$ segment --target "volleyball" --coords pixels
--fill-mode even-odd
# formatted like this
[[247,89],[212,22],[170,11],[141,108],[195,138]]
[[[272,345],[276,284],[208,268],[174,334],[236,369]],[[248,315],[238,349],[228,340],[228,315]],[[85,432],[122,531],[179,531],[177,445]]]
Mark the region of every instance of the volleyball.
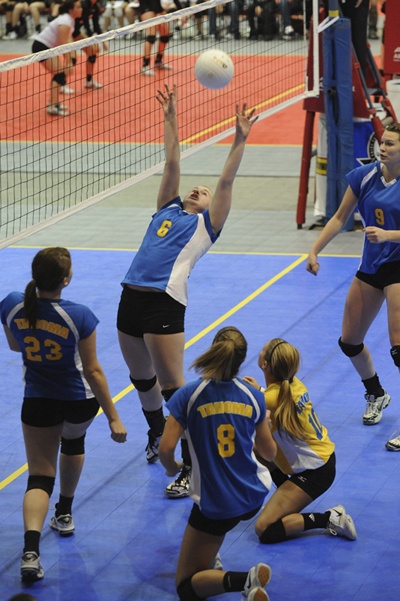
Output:
[[207,88],[215,90],[222,88],[229,84],[233,77],[234,73],[234,65],[232,60],[229,55],[222,51],[217,49],[210,49],[201,53],[197,59],[195,66],[195,75],[200,84]]

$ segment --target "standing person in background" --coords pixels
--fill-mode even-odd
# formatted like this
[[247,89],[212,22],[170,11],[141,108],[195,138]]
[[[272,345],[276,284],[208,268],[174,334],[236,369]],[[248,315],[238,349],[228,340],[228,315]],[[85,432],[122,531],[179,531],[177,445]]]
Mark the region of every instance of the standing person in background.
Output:
[[190,488],[190,494],[194,503],[183,538],[176,575],[176,586],[180,601],[199,600],[226,592],[242,592],[245,600],[252,601],[269,601],[265,588],[270,579],[271,571],[268,565],[260,563],[246,572],[229,572],[215,568],[215,561],[226,534],[241,521],[250,519],[257,514],[271,485],[270,472],[258,462],[253,451],[254,441],[261,457],[272,462],[276,452],[276,445],[271,435],[263,394],[245,383],[237,375],[247,353],[247,341],[238,329],[227,326],[217,333],[210,348],[193,362],[192,367],[201,374],[201,378],[185,385],[175,392],[168,404],[170,412],[159,447],[160,460],[169,476],[175,475],[181,468],[181,463],[175,460],[174,454],[181,435],[185,431],[194,465]]
[[[306,268],[312,275],[317,275],[319,271],[318,255],[334,237],[340,233],[357,206],[361,217],[365,234],[360,266],[349,288],[345,305],[339,346],[345,355],[350,358],[365,387],[365,398],[367,402],[363,418],[364,425],[374,425],[381,421],[383,409],[389,405],[391,398],[382,386],[376,372],[371,354],[364,342],[365,336],[385,301],[387,306],[389,338],[391,346],[390,353],[396,366],[400,371],[400,205],[399,201],[400,189],[400,124],[391,124],[384,130],[380,145],[380,160],[354,169],[347,176],[348,186],[338,210],[328,222],[312,246],[307,261]],[[400,450],[400,435],[387,443],[388,450]]]
[[[37,34],[32,46],[32,53],[35,53],[66,44],[72,41],[72,34],[74,30],[76,18],[81,18],[82,13],[82,9],[80,0],[67,0],[59,7],[59,16],[50,22],[42,32]],[[62,87],[67,85],[67,78],[72,72],[74,65],[73,58],[70,52],[60,56],[56,56],[40,61],[43,66],[52,76],[50,91],[50,99],[47,105],[47,113],[51,115],[60,116],[66,116],[69,114],[66,106],[59,103],[59,95]]]
[[[130,372],[130,379],[136,388],[149,429],[146,451],[147,461],[151,463],[158,459],[158,444],[164,428],[163,399],[168,401],[174,392],[185,383],[183,364],[185,339],[184,330],[184,320],[187,301],[187,280],[194,265],[218,238],[231,209],[233,183],[243,155],[247,138],[257,117],[253,117],[254,110],[248,112],[245,105],[236,111],[236,131],[230,151],[214,193],[206,186],[196,186],[181,199],[179,195],[180,173],[180,152],[176,109],[177,101],[177,89],[175,85],[171,91],[166,85],[165,92],[158,91],[157,99],[161,105],[164,117],[165,164],[157,200],[157,208],[141,245],[122,283],[123,289],[118,311],[117,325],[120,348]],[[188,495],[191,465],[187,442],[183,438],[182,443],[183,468],[177,479],[167,487],[165,492],[169,497],[178,498]]]
[[23,581],[32,582],[43,578],[44,572],[40,559],[39,543],[43,526],[49,507],[49,500],[54,487],[59,449],[60,494],[55,513],[49,525],[63,536],[72,535],[75,529],[72,514],[72,504],[85,459],[85,440],[86,432],[101,406],[108,420],[112,439],[118,443],[126,442],[126,432],[111,398],[106,379],[96,355],[96,327],[99,322],[90,309],[83,305],[61,299],[62,290],[69,285],[72,277],[71,255],[66,248],[56,247],[40,250],[32,261],[32,278],[24,292],[11,292],[0,304],[0,315],[10,349],[23,355],[24,397],[21,416],[29,473],[27,489],[23,501],[24,533],[24,547],[21,562],[21,576]]
[[261,543],[278,543],[305,531],[319,528],[334,536],[342,536],[351,540],[356,540],[356,530],[352,519],[340,504],[322,513],[299,513],[328,490],[334,481],[336,472],[335,445],[330,439],[326,428],[321,424],[313,407],[307,390],[303,383],[295,376],[300,366],[300,354],[296,348],[282,339],[276,338],[269,341],[260,352],[258,365],[264,374],[266,389],[262,388],[254,378],[246,376],[242,379],[264,393],[266,405],[271,415],[272,433],[277,444],[277,452],[273,466],[270,466],[272,478],[277,486],[277,490],[269,499],[256,521],[255,529]]
[[[158,70],[172,70],[172,67],[164,62],[164,53],[167,45],[173,34],[170,31],[169,23],[167,22],[148,29],[146,29],[146,38],[144,44],[142,67],[139,72],[143,75],[150,76],[155,76],[155,71],[150,68],[151,53],[156,40],[157,32],[159,36],[157,52],[154,64],[154,68]],[[161,5],[161,0],[140,0],[140,5],[138,10],[140,21],[145,21],[153,18],[166,12]],[[179,0],[174,0],[174,3],[178,9],[182,8],[181,4]]]

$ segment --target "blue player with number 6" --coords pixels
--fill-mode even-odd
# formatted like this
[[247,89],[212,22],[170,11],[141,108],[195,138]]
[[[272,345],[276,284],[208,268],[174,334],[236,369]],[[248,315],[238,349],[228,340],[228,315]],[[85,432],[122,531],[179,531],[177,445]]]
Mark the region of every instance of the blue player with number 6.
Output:
[[253,377],[246,376],[242,379],[264,393],[267,409],[271,412],[272,432],[277,445],[277,453],[273,463],[268,466],[277,489],[269,499],[256,521],[255,528],[260,541],[265,544],[282,542],[304,531],[319,528],[334,536],[341,536],[350,540],[355,540],[357,535],[353,520],[342,505],[338,505],[322,513],[299,513],[329,489],[334,480],[336,472],[335,445],[329,438],[327,430],[320,422],[311,402],[307,388],[295,375],[300,367],[300,355],[298,350],[291,344],[279,338],[271,340],[264,346],[259,355],[258,364],[265,377],[266,388],[261,387]]
[[[175,84],[171,90],[167,85],[163,92],[159,90],[156,97],[164,113],[165,164],[157,200],[157,207],[140,247],[122,283],[123,288],[118,311],[117,325],[120,347],[130,373],[130,378],[137,391],[149,429],[146,456],[148,463],[154,463],[158,458],[158,444],[164,428],[163,399],[167,402],[177,388],[185,383],[183,366],[184,344],[184,317],[188,300],[187,281],[193,267],[218,238],[231,209],[233,183],[243,155],[247,138],[257,117],[253,116],[254,110],[236,107],[236,132],[227,158],[214,193],[205,185],[196,186],[181,199],[179,195],[180,173],[180,152],[177,116],[177,89]],[[191,468],[190,457],[185,439],[182,443],[183,468],[176,480],[166,487],[165,494],[171,498],[180,498],[188,495]]]

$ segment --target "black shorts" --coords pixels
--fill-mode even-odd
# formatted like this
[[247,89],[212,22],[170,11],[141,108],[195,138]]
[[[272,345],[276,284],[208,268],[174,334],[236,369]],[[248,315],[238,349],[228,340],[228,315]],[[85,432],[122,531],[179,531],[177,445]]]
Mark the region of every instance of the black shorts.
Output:
[[336,460],[335,453],[333,453],[327,462],[319,468],[312,470],[308,470],[295,474],[289,476],[289,480],[301,489],[314,500],[316,499],[328,490],[334,481],[336,473]]
[[153,12],[157,15],[163,13],[163,10],[160,3],[160,0],[140,0],[140,5],[138,9],[139,14],[141,15],[147,12]]
[[140,291],[124,286],[119,305],[117,319],[117,327],[120,332],[136,337],[142,337],[147,333],[167,335],[184,332],[184,322],[186,307],[167,294],[162,292]]
[[251,519],[258,513],[261,508],[261,506],[252,511],[237,517],[228,519],[218,520],[207,518],[201,511],[197,504],[194,503],[188,522],[194,529],[216,536],[222,536],[231,530],[241,521],[245,521]]
[[[32,53],[36,53],[50,49],[46,45],[39,41],[35,40],[32,45]],[[38,61],[41,62],[45,62],[43,61]],[[43,59],[46,60],[48,59]]]
[[380,266],[375,274],[368,274],[357,270],[356,277],[362,281],[378,289],[382,290],[391,284],[400,283],[400,261],[392,261],[384,264]]
[[97,415],[99,408],[99,404],[95,397],[78,401],[74,400],[70,401],[38,397],[24,397],[21,413],[21,419],[24,424],[36,427],[51,427],[66,421],[73,424],[80,424],[92,419]]

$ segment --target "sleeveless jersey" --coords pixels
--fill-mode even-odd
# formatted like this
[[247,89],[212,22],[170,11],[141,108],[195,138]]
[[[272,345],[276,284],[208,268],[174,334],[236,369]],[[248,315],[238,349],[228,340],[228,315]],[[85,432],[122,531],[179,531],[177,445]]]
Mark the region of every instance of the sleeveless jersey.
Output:
[[197,380],[178,389],[168,402],[168,409],[185,430],[192,460],[192,474],[189,493],[194,502],[198,504],[203,514],[212,519],[226,519],[242,515],[262,505],[271,485],[271,477],[269,471],[256,460],[253,450],[255,435],[255,426],[263,421],[266,411],[263,395],[237,377],[230,381],[217,383],[212,380]]
[[299,379],[295,378],[290,386],[297,413],[304,435],[302,439],[292,437],[287,434],[278,432],[274,416],[277,407],[280,383],[270,384],[265,392],[265,400],[267,409],[271,410],[272,432],[278,447],[277,454],[274,461],[281,471],[287,474],[299,473],[309,469],[317,469],[326,463],[334,451],[335,447],[334,443],[329,439],[327,429],[321,425],[311,402],[307,389]]
[[24,396],[52,398],[60,400],[82,400],[94,396],[83,374],[81,359],[78,350],[78,341],[91,336],[99,321],[88,307],[65,300],[38,299],[39,309],[39,316],[36,329],[30,329],[24,317],[23,307],[24,295],[18,292],[11,292],[0,304],[1,322],[8,326],[18,343],[22,353],[23,365]]
[[178,302],[186,306],[188,298],[187,281],[194,265],[207,251],[219,236],[213,233],[208,210],[200,214],[190,214],[183,210],[181,199],[177,197],[165,205],[154,215],[143,240],[122,283],[159,289],[165,292]]
[[[400,178],[387,183],[382,174],[380,161],[356,168],[347,175],[348,182],[353,192],[358,199],[358,208],[364,227],[373,226],[388,230],[400,230]],[[392,242],[386,242],[382,244],[373,244],[364,236],[364,243],[359,270],[366,273],[374,274],[382,264],[400,260],[400,244]]]

